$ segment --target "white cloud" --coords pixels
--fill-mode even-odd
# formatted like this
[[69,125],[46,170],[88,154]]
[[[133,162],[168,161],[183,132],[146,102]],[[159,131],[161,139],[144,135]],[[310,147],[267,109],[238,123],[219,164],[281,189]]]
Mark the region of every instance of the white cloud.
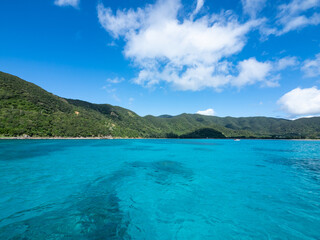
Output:
[[[169,83],[177,89],[184,90],[200,90],[208,87],[213,88],[218,90],[222,87],[230,83],[232,77],[233,65],[226,59],[229,57],[240,52],[246,44],[246,34],[255,29],[262,22],[259,20],[250,20],[244,23],[240,23],[235,15],[229,11],[223,12],[220,14],[206,15],[195,20],[191,18],[178,19],[178,13],[182,6],[179,0],[159,0],[153,5],[148,5],[144,8],[124,10],[118,10],[114,15],[110,8],[106,8],[101,4],[98,5],[98,15],[101,25],[115,38],[122,37],[125,41],[124,55],[133,61],[134,65],[140,69],[138,76],[134,79],[135,83],[147,86],[151,86],[163,82]],[[198,0],[195,12],[203,7],[203,1]]]
[[112,86],[110,85],[105,85],[107,86],[103,86],[102,89],[106,91],[108,93],[114,93],[118,90],[116,88],[112,88]]
[[311,87],[313,88],[304,88],[306,89],[297,88],[287,93],[279,99],[278,103],[284,111],[288,113],[293,116],[312,115],[316,114],[320,114],[320,91],[315,87]]
[[122,78],[116,77],[114,78],[109,78],[106,80],[107,82],[112,84],[116,84],[120,83],[124,81],[124,78],[120,77]]
[[209,116],[214,116],[215,115],[215,111],[212,109],[206,109],[208,110],[201,111],[197,111],[196,114],[204,115]]
[[108,93],[108,97],[109,96],[115,100],[115,101],[120,102],[121,102],[121,101],[117,94],[117,89],[115,88],[111,88],[113,87],[109,84],[110,85],[104,86],[101,88],[106,91]]
[[310,16],[310,14],[308,14],[308,10],[318,8],[320,5],[320,0],[293,0],[287,4],[283,4],[279,6],[279,12],[277,16],[277,23],[282,26],[282,29],[273,32],[277,35],[281,35],[290,31],[298,29],[305,27],[309,25],[316,25],[320,24],[320,15],[316,12]]
[[272,64],[268,62],[258,62],[255,58],[251,58],[243,61],[238,64],[239,74],[238,76],[233,79],[232,84],[233,85],[239,87],[241,87],[247,85],[251,85],[257,82],[261,82],[266,80],[267,77],[270,73],[272,69]]
[[247,14],[253,18],[255,18],[258,13],[264,8],[266,1],[267,0],[241,0],[243,7],[243,12]]
[[197,4],[195,9],[192,14],[192,16],[197,14],[202,8],[204,4],[204,0],[197,0]]
[[282,35],[281,34],[289,32],[289,31],[297,29],[302,28],[309,25],[318,25],[320,22],[320,15],[317,13],[316,13],[311,16],[312,17],[300,16],[294,17],[288,20],[285,21],[287,21],[284,26],[283,30],[278,34]]
[[106,8],[100,3],[97,8],[98,12],[98,18],[100,23],[106,31],[107,30],[113,37],[117,38],[137,29],[141,26],[143,19],[145,15],[145,12],[139,8],[135,11],[132,9],[122,11],[118,10],[114,16],[110,8]]
[[285,57],[277,61],[274,67],[276,68],[276,70],[280,71],[285,69],[289,67],[294,67],[298,65],[299,63],[299,62],[296,57]]
[[270,61],[262,62],[257,61],[255,58],[252,58],[239,62],[237,66],[238,71],[238,75],[232,77],[230,81],[231,85],[235,86],[239,88],[248,85],[252,85],[257,83],[261,83],[261,86],[266,87],[278,87],[279,85],[278,81],[280,80],[281,76],[278,72],[287,68],[295,66],[298,64],[298,60],[294,57],[285,57],[273,62]]
[[[128,39],[125,51],[126,56],[135,60],[135,62],[144,67],[150,65],[162,64],[168,62],[167,66],[171,66],[179,68],[185,66],[190,66],[200,64],[210,65],[217,62],[223,57],[229,56],[242,50],[245,43],[245,34],[251,29],[255,23],[251,22],[241,25],[236,21],[231,19],[225,23],[224,17],[220,16],[212,22],[210,19],[205,17],[195,21],[185,20],[182,24],[177,20],[176,16],[172,17],[165,16],[155,20],[151,19],[147,27],[142,29],[138,32],[126,36]],[[162,13],[154,13],[157,15],[162,15]],[[159,11],[159,8],[153,11]]]
[[55,0],[54,3],[55,5],[60,6],[71,6],[75,8],[77,8],[79,6],[80,0]]
[[316,55],[315,59],[309,59],[305,61],[304,62],[302,67],[302,71],[304,71],[306,77],[315,77],[320,75],[320,53]]
[[320,1],[318,0],[292,0],[291,2],[287,4],[283,4],[279,6],[280,11],[281,9],[281,14],[284,15],[285,13],[291,15],[291,16],[294,15],[299,14],[304,11],[320,6]]
[[[133,65],[138,68],[139,72],[133,81],[138,84],[149,87],[162,83],[168,83],[176,89],[196,91],[208,88],[212,88],[219,91],[228,86],[232,86],[240,88],[244,86],[259,83],[263,86],[270,87],[279,86],[280,75],[276,72],[297,64],[297,59],[293,57],[287,57],[274,62],[260,62],[253,58],[234,63],[229,58],[242,51],[246,43],[246,35],[264,23],[265,19],[251,19],[243,23],[239,22],[236,16],[231,11],[224,11],[219,14],[206,15],[194,20],[193,15],[203,7],[204,0],[197,0],[197,7],[188,18],[188,13],[182,20],[179,12],[182,7],[180,0],[159,0],[153,5],[147,5],[143,8],[123,10],[118,10],[114,14],[110,8],[106,8],[100,3],[97,8],[99,20],[102,26],[115,38],[123,38],[125,42],[124,56],[133,61]],[[257,6],[262,9],[265,1],[259,0],[243,1],[246,11]]]
[[132,105],[135,99],[131,97],[128,99],[129,106],[130,105]]

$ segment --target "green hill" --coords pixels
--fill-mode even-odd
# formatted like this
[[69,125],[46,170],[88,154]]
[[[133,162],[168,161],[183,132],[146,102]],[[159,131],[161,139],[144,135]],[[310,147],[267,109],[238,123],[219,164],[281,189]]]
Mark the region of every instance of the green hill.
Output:
[[61,98],[46,91],[36,85],[9,74],[0,72],[0,136],[6,137],[28,135],[28,136],[51,137],[103,137],[107,136],[120,137],[169,138],[260,138],[320,138],[320,117],[298,119],[293,121],[284,119],[261,117],[250,117],[242,118],[205,116],[196,114],[182,114],[177,116],[163,115],[158,117],[150,116],[141,117],[135,113],[127,109],[107,104],[93,104],[85,101]]

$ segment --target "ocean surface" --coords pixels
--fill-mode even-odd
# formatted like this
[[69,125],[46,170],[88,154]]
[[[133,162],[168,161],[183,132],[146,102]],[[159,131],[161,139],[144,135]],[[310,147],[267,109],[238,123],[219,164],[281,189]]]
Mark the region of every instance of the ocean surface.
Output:
[[43,239],[47,240],[54,239],[161,239],[238,239],[320,239],[320,141],[242,140],[238,142],[231,140],[0,140],[0,239]]

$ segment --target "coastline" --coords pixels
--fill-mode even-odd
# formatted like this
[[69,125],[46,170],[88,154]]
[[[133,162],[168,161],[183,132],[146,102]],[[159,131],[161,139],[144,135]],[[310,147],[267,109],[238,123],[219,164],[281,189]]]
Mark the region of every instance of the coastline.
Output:
[[0,140],[79,140],[84,139],[82,140],[99,139],[119,139],[110,136],[100,137],[28,137],[23,137],[20,136],[16,137],[0,137]]
[[[96,137],[34,137],[26,136],[28,137],[23,136],[19,136],[17,137],[0,137],[0,140],[131,140],[146,140],[150,139],[159,140],[161,139],[166,140],[170,139],[193,140],[206,140],[204,139],[211,140],[213,139],[218,140],[234,140],[239,138],[148,138],[136,137],[132,138],[126,137],[114,137],[110,136]],[[320,141],[320,139],[289,139],[269,138],[240,138],[240,141],[241,140],[278,140],[297,141]]]

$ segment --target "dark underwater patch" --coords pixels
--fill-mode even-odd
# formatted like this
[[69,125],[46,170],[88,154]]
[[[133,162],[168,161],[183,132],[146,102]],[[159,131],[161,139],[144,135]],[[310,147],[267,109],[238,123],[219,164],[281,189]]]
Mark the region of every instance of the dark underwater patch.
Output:
[[254,148],[252,149],[257,151],[272,152],[286,152],[290,153],[294,152],[298,152],[298,150],[290,149],[284,149],[268,148],[264,148],[260,147],[262,148]]
[[193,172],[189,169],[183,166],[183,164],[179,162],[167,160],[162,160],[164,161],[148,162],[142,162],[136,161],[129,164],[134,168],[142,169],[145,170],[147,175],[152,177],[156,183],[164,185],[170,185],[173,181],[172,182],[172,177],[179,177],[183,179],[185,182],[185,180],[192,181],[193,179]]
[[90,146],[95,147],[112,147],[125,146],[129,146],[133,144],[133,142],[129,140],[124,140],[120,139],[114,140],[109,139],[103,140],[105,139],[100,139],[98,140],[94,140],[93,144]]
[[88,239],[92,240],[113,239],[128,239],[126,231],[129,221],[125,214],[120,208],[119,203],[120,199],[118,198],[115,186],[117,182],[121,181],[133,173],[125,170],[120,170],[107,177],[100,177],[86,186],[81,194],[66,199],[66,204],[70,206],[56,210],[45,212],[38,216],[22,221],[4,226],[0,230],[0,239],[39,239],[43,240],[50,239]]
[[[89,144],[82,140],[72,140],[70,143],[70,140],[5,140],[0,142],[0,161],[8,161],[25,159],[43,156],[45,156],[54,152],[61,151],[65,150],[66,148],[73,147],[79,147],[84,146]],[[74,141],[78,141],[77,142],[76,146]]]
[[193,150],[198,151],[211,152],[212,152],[212,149],[208,148],[200,147],[195,147],[197,148],[193,148]]
[[291,157],[285,158],[287,157],[272,156],[268,156],[266,160],[268,162],[274,164],[278,164],[286,166],[295,168],[296,169],[309,172],[308,176],[316,180],[320,180],[320,159],[315,158],[317,159],[309,158],[311,159],[305,158],[297,158]]
[[224,144],[213,142],[200,141],[186,140],[179,140],[178,143],[180,144],[191,145],[195,145],[210,146],[222,145]]
[[27,143],[25,144],[5,144],[5,146],[4,147],[1,143],[0,148],[0,160],[5,161],[18,160],[31,158],[48,155],[49,154],[53,152],[64,150],[66,147],[62,145],[56,144],[33,144]]
[[161,148],[155,148],[152,146],[145,145],[143,146],[136,146],[125,148],[125,150],[134,151],[164,151],[167,149]]
[[[117,187],[125,185],[128,178],[134,179],[136,173],[143,171],[145,175],[151,177],[156,184],[166,185],[189,182],[192,181],[193,173],[190,169],[184,167],[182,163],[168,160],[163,161],[149,162],[136,161],[123,164],[119,170],[105,176],[100,176],[93,181],[83,186],[83,191],[66,199],[63,207],[53,210],[55,208],[46,208],[38,210],[38,215],[28,219],[6,225],[0,228],[0,239],[6,239],[10,240],[19,239],[31,240],[64,239],[81,240],[87,239],[91,240],[116,239],[131,239],[127,231],[130,224],[130,219],[125,210],[121,209],[120,200],[117,193]],[[31,211],[36,212],[35,208],[25,211]],[[132,199],[132,208],[136,202]]]

